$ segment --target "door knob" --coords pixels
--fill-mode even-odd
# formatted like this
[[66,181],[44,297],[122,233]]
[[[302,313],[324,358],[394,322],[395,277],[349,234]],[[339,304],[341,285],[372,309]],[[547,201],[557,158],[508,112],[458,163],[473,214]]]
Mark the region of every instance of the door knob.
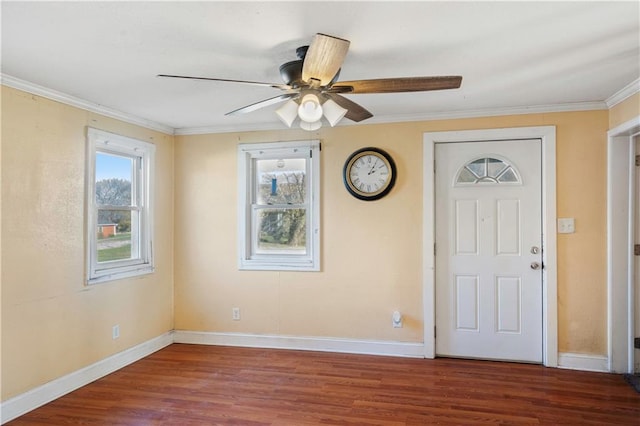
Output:
[[533,254],[538,254],[540,251],[539,247],[535,246],[532,246],[530,251],[532,255]]
[[541,264],[538,262],[532,262],[530,265],[531,269],[536,270],[542,269],[541,268]]

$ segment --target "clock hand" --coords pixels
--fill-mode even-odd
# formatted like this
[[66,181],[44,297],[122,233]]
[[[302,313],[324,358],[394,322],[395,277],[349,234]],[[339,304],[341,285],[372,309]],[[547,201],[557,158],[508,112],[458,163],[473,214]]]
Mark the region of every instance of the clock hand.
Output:
[[372,166],[371,167],[370,172],[369,170],[368,175],[370,175],[375,172],[375,167],[378,161],[377,158],[376,160]]

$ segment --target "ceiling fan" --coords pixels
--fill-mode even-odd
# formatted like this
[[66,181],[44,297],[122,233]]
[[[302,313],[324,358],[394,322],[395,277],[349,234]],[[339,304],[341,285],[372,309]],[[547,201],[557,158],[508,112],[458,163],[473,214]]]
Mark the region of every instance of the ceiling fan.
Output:
[[314,36],[310,45],[299,47],[296,51],[298,59],[281,65],[279,69],[284,84],[214,78],[159,74],[160,77],[228,82],[281,89],[282,93],[277,96],[251,104],[227,113],[226,115],[243,114],[282,102],[289,101],[276,111],[281,120],[290,127],[298,116],[301,120],[301,127],[307,130],[315,130],[321,127],[322,116],[333,126],[343,117],[358,122],[371,118],[373,114],[358,104],[343,96],[343,94],[386,93],[429,91],[460,88],[462,76],[409,77],[343,81],[338,81],[340,70],[347,53],[350,41],[336,37],[319,33]]

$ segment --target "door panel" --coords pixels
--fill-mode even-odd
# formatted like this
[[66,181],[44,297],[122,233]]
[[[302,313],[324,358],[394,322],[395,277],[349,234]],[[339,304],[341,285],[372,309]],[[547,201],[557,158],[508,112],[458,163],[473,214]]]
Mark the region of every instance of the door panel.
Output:
[[479,303],[478,296],[478,276],[471,276],[457,275],[455,278],[456,291],[455,295],[456,307],[456,330],[461,331],[478,331],[478,307]]
[[478,221],[477,210],[477,200],[455,200],[455,230],[456,254],[461,255],[478,255],[477,225]]
[[497,233],[496,238],[497,244],[496,251],[496,255],[520,255],[520,243],[519,239],[520,235],[520,204],[519,200],[497,200]]
[[503,141],[450,143],[438,143],[435,148],[436,158],[435,194],[436,204],[436,355],[534,362],[542,362],[542,270],[531,269],[531,262],[542,263],[542,250],[532,254],[532,247],[542,247],[541,162],[541,140]]

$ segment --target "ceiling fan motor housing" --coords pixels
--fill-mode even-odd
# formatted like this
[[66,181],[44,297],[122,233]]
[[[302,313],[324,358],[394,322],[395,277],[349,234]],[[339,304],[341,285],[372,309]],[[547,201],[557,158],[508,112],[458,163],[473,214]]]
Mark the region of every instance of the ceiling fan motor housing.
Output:
[[[296,88],[306,85],[309,82],[304,82],[302,79],[302,71],[305,57],[308,50],[309,46],[301,46],[296,49],[296,54],[299,59],[282,64],[279,68],[281,77],[284,83]],[[340,68],[331,81],[328,86],[332,85],[338,80],[340,72]]]

